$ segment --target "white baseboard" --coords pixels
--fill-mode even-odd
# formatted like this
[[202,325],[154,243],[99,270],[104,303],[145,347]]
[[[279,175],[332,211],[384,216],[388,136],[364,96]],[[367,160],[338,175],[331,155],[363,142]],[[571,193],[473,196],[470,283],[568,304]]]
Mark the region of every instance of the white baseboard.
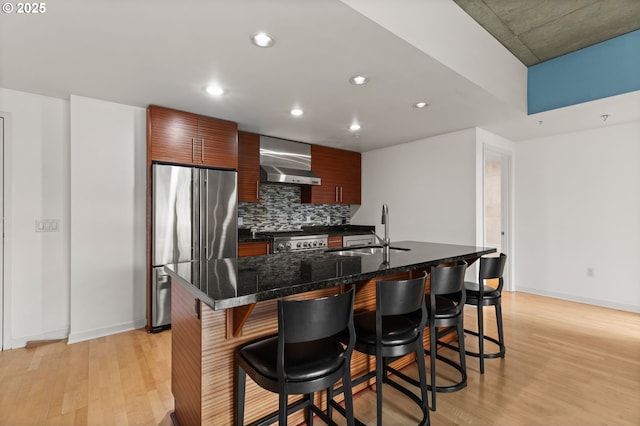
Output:
[[139,320],[126,322],[109,326],[83,331],[69,333],[68,342],[70,344],[115,334],[141,328],[146,326],[146,319],[141,319]]
[[640,313],[640,306],[636,305],[625,304],[579,296],[571,294],[568,294],[526,287],[518,286],[515,291],[519,292],[528,293],[545,296],[570,301],[603,307],[636,313]]
[[7,349],[14,349],[21,348],[26,346],[27,342],[34,341],[51,340],[66,339],[69,335],[69,329],[68,328],[64,329],[61,329],[49,331],[41,334],[36,335],[24,336],[11,339],[11,348],[4,348]]

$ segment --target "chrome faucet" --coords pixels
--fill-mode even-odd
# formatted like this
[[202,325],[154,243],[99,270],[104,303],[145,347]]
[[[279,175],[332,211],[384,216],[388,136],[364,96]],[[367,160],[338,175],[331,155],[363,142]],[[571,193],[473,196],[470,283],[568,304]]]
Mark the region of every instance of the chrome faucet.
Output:
[[381,224],[385,225],[384,228],[384,240],[383,245],[388,249],[390,245],[389,228],[389,212],[387,204],[383,204],[382,209],[382,211]]
[[384,226],[384,239],[377,235],[375,231],[371,231],[372,233],[383,247],[383,257],[385,260],[385,262],[388,262],[390,253],[390,248],[389,225],[389,212],[387,204],[383,204],[382,209],[382,213],[381,222]]

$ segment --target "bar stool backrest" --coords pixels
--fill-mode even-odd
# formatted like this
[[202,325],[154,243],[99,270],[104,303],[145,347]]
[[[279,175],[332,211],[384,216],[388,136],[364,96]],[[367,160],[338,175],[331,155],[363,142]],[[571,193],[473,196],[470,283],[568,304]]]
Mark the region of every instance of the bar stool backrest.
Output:
[[450,298],[460,305],[464,305],[466,298],[464,288],[464,279],[467,266],[466,262],[462,261],[455,265],[449,266],[443,266],[433,267],[431,270],[430,289],[430,293],[432,296],[441,295],[451,295],[456,297]]
[[397,281],[377,281],[376,311],[382,316],[401,315],[411,313],[420,310],[424,304],[425,284],[426,272],[423,276],[413,279]]
[[503,275],[506,263],[506,256],[504,253],[500,253],[500,255],[496,257],[480,257],[479,280],[480,286],[484,285],[486,280],[498,279],[498,285],[496,289],[498,292],[502,292],[503,282]]
[[322,298],[310,300],[278,300],[278,307],[279,313],[278,317],[279,335],[284,344],[313,341],[336,335],[348,328],[353,337],[353,287],[344,293]]

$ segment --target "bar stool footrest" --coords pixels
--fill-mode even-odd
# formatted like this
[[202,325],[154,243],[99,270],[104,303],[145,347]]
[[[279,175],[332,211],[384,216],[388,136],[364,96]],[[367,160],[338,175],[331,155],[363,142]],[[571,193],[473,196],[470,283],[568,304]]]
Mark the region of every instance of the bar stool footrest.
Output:
[[[346,418],[346,412],[345,408],[341,406],[341,405],[334,401],[331,401],[331,404],[334,409],[340,413]],[[365,426],[367,425],[354,417],[354,422],[355,426]]]
[[[430,425],[430,419],[428,411],[426,411],[420,398],[400,384],[388,377],[387,377],[384,383],[387,383],[410,398],[412,400],[420,407],[423,413],[423,417],[419,425],[421,426]],[[394,370],[389,367],[389,371],[393,372]],[[419,381],[417,385],[418,389],[420,386]],[[406,380],[403,376],[397,375]]]
[[[276,410],[249,424],[246,426],[265,426],[270,425],[278,421],[278,411]],[[287,405],[287,415],[291,414],[310,405],[319,409],[319,408],[312,404],[308,398],[304,397],[304,398],[291,404]]]
[[[447,393],[454,392],[462,389],[467,386],[467,375],[465,370],[458,364],[452,360],[449,359],[438,354],[436,354],[436,359],[445,363],[452,367],[459,372],[461,376],[460,381],[454,384],[447,386],[436,386],[436,392]],[[458,349],[455,347],[438,341],[437,343],[448,348],[454,349],[452,348]],[[433,391],[433,386],[429,384],[427,386],[428,390]],[[426,355],[430,356],[430,351],[426,349],[424,351]]]
[[[383,376],[383,382],[388,384],[404,394],[414,401],[419,406],[423,412],[423,418],[419,425],[424,426],[430,425],[430,418],[428,412],[425,412],[422,402],[419,397],[386,375],[385,373]],[[410,377],[387,365],[385,370],[415,386],[419,389],[420,387],[420,382]],[[374,370],[352,381],[353,387],[365,381],[376,377],[376,372]],[[337,410],[345,410],[340,405],[340,408],[336,407]],[[363,424],[360,422],[356,419],[356,424]]]
[[[490,336],[483,335],[483,339],[495,344],[502,349],[498,352],[490,353],[484,353],[483,357],[488,359],[503,358],[505,357],[506,349],[498,340]],[[480,357],[480,353],[476,352],[465,350],[466,355],[478,358]],[[464,332],[475,336],[479,337],[479,333],[472,330],[464,329]],[[453,349],[456,348],[443,343],[443,346]]]

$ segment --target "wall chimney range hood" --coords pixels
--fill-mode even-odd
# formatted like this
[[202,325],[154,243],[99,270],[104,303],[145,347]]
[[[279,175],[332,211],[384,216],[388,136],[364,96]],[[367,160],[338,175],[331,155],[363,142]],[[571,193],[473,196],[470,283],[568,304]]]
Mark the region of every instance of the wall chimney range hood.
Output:
[[321,179],[311,171],[311,145],[305,143],[276,138],[267,136],[260,136],[260,159],[261,181],[265,182],[298,184],[301,185],[321,185]]

